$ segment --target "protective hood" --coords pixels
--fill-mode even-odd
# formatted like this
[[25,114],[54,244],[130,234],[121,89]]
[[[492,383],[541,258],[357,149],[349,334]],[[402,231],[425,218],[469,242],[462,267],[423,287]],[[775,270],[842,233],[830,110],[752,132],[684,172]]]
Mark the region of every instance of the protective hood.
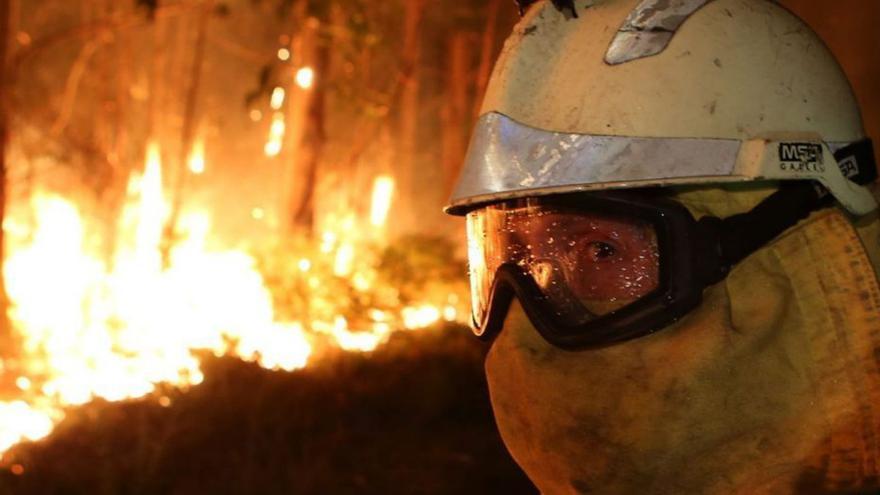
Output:
[[[498,427],[512,455],[544,494],[586,493],[693,494],[876,493],[880,484],[880,290],[877,275],[880,264],[880,223],[876,214],[855,224],[837,208],[820,211],[736,266],[727,279],[707,290],[701,306],[674,325],[648,337],[597,350],[570,352],[552,346],[539,336],[518,304],[514,303],[487,357],[486,369]],[[768,194],[770,189],[734,191],[735,185],[720,189],[698,188],[680,192],[677,197],[696,214],[727,216],[747,210]]]

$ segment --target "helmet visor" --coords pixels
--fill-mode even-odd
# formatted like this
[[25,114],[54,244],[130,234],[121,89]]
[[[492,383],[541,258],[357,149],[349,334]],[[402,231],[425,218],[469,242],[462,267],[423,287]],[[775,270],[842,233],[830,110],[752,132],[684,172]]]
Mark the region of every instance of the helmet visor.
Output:
[[653,293],[660,284],[660,256],[657,233],[653,222],[612,213],[591,211],[560,205],[538,197],[496,204],[470,212],[467,217],[468,248],[473,315],[476,324],[481,325],[485,321],[499,267],[506,265],[514,266],[533,281],[540,293],[544,307],[553,312],[549,317],[566,326],[582,325],[615,312]]

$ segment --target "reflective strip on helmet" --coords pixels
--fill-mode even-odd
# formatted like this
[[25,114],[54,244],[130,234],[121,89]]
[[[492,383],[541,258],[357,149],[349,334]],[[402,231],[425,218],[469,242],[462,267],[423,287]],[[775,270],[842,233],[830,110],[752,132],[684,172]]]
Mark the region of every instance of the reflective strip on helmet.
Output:
[[458,184],[447,211],[459,215],[471,206],[506,199],[572,191],[688,184],[700,184],[762,180],[815,180],[821,182],[846,209],[859,216],[876,209],[876,202],[869,190],[846,179],[838,166],[832,151],[849,143],[825,143],[816,135],[806,135],[796,138],[787,135],[784,140],[760,139],[745,141],[729,139],[681,138],[657,138],[589,135],[553,132],[529,127],[499,113],[493,112],[482,116],[477,123]]
[[675,33],[687,18],[712,0],[680,0],[672,3],[661,0],[643,0],[629,15],[613,40],[605,56],[606,64],[615,65],[657,54],[665,50]]

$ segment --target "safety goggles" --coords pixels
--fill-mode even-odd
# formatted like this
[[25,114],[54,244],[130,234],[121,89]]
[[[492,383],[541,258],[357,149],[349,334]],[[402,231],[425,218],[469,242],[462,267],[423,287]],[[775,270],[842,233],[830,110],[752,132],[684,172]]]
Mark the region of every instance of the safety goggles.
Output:
[[467,215],[468,247],[475,333],[489,339],[500,330],[511,301],[516,297],[539,332],[552,344],[565,348],[590,347],[639,337],[667,325],[697,305],[706,282],[706,268],[700,266],[698,254],[703,234],[687,209],[675,202],[644,193],[620,191],[516,199],[474,210]]
[[826,191],[808,182],[782,184],[781,188],[748,212],[725,218],[707,216],[696,220],[687,208],[655,190],[627,190],[556,195],[524,199],[513,199],[476,209],[466,214],[474,331],[480,338],[491,339],[500,331],[510,305],[515,297],[539,333],[551,344],[567,349],[599,347],[648,335],[673,323],[700,304],[704,289],[726,277],[731,267],[816,210],[833,204]]

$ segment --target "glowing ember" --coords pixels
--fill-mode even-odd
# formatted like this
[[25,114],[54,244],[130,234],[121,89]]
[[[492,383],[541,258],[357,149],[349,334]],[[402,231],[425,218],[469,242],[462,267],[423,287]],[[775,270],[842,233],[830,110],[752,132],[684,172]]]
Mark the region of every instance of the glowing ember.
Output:
[[352,274],[353,267],[354,257],[355,259],[354,247],[350,244],[346,243],[341,245],[337,251],[334,266],[334,275],[341,277],[346,277]]
[[280,112],[274,112],[273,119],[270,128],[269,138],[264,148],[265,156],[272,157],[277,156],[281,151],[283,144],[283,140],[286,129],[286,125],[284,119],[284,114]]
[[189,170],[194,174],[199,175],[205,173],[205,145],[203,139],[197,139],[189,156]]
[[23,46],[27,46],[31,44],[32,40],[31,36],[28,33],[24,32],[18,32],[16,35],[16,41],[22,45]]
[[310,67],[303,67],[298,69],[295,75],[295,81],[298,86],[303,89],[307,89],[311,88],[314,83],[315,75],[314,70]]
[[20,390],[25,391],[29,390],[31,387],[31,381],[26,377],[21,376],[23,377],[18,377],[16,380],[16,385]]
[[280,87],[275,87],[271,95],[270,101],[270,105],[273,110],[279,110],[283,105],[285,98],[285,90]]
[[[376,242],[375,231],[387,222],[395,181],[386,175],[375,179],[370,215],[371,228],[359,229],[356,216],[349,211],[321,219],[321,240],[307,256],[291,259],[293,276],[299,277],[306,292],[308,321],[279,317],[273,297],[254,257],[245,251],[211,249],[212,218],[205,209],[190,208],[180,212],[179,234],[167,260],[162,257],[163,230],[170,210],[163,188],[161,152],[156,142],[148,145],[144,174],[131,177],[127,201],[119,216],[115,254],[110,258],[92,242],[95,230],[75,204],[60,196],[39,192],[33,194],[27,214],[6,219],[10,255],[3,266],[13,307],[9,315],[20,336],[22,355],[12,368],[4,363],[2,373],[12,373],[21,399],[0,403],[0,453],[22,440],[36,440],[48,435],[64,415],[65,408],[100,398],[113,401],[142,397],[153,392],[159,383],[185,388],[200,383],[203,378],[195,351],[235,356],[271,369],[292,371],[306,366],[315,346],[322,343],[353,351],[371,351],[388,339],[393,330],[422,328],[443,320],[454,320],[460,313],[455,293],[409,305],[401,304],[395,289],[382,283],[366,247]],[[340,293],[326,287],[342,280],[354,291],[374,291],[377,306],[359,318],[346,318]],[[205,171],[204,143],[197,140],[189,164],[192,172]],[[275,113],[270,143],[280,143],[284,130],[283,115]],[[250,211],[254,219],[266,216],[261,207]],[[168,397],[157,398],[163,407],[172,405]]]

